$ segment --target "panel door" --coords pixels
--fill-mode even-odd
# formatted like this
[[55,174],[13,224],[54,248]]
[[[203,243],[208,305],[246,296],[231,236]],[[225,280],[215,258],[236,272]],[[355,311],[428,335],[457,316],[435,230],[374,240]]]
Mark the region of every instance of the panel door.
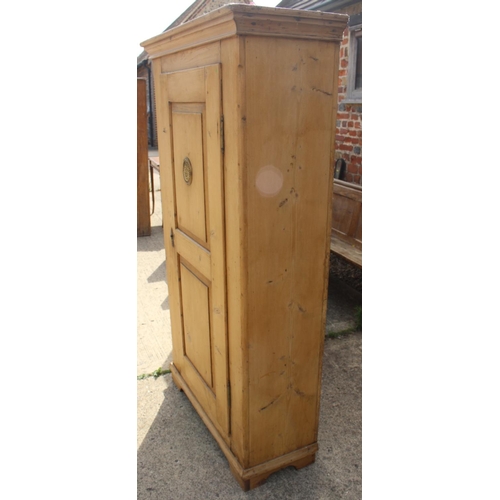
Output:
[[160,148],[162,171],[162,192],[164,207],[164,229],[173,341],[173,363],[209,417],[223,435],[229,435],[228,373],[226,307],[223,170],[221,145],[221,77],[220,64],[190,70],[161,74]]

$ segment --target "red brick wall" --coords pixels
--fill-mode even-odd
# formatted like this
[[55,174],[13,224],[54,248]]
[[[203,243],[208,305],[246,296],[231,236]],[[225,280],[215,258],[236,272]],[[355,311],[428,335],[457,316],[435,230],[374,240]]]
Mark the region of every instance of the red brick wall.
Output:
[[338,107],[336,133],[336,148],[335,159],[342,158],[346,161],[346,172],[345,181],[360,184],[362,179],[362,107],[361,103],[352,104],[344,102],[346,97],[347,87],[348,50],[349,40],[349,29],[344,30],[344,37],[340,47],[340,63],[338,83]]

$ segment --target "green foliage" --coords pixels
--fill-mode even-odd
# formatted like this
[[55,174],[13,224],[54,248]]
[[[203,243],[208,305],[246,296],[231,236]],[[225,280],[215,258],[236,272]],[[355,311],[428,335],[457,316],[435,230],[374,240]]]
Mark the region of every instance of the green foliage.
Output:
[[350,329],[345,329],[337,332],[335,331],[328,332],[326,336],[329,338],[340,338],[343,336],[353,332],[356,331],[354,328],[348,328]]
[[137,376],[137,380],[141,380],[146,378],[153,377],[156,379],[161,376],[167,374],[171,373],[171,370],[167,369],[168,370],[162,370],[161,366],[159,368],[151,373],[147,374],[142,374]]

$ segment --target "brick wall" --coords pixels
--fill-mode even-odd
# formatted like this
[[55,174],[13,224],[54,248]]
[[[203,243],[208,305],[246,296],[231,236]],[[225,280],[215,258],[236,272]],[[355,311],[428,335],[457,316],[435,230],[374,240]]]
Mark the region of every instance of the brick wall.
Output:
[[[362,104],[358,103],[354,104],[345,102],[347,89],[348,47],[349,49],[349,29],[344,30],[344,37],[340,47],[340,62],[338,84],[338,108],[336,130],[336,146],[335,159],[342,158],[346,163],[346,177],[342,180],[358,184],[362,184]],[[361,3],[336,11],[346,13],[352,15],[361,13]]]

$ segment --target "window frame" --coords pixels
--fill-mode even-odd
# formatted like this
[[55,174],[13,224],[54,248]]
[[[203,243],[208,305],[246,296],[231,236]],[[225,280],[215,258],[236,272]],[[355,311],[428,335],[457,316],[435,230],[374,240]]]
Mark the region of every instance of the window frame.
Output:
[[357,39],[362,36],[362,24],[349,27],[348,61],[347,76],[347,89],[345,102],[360,103],[362,100],[362,88],[356,89],[355,86],[356,73],[357,53]]

